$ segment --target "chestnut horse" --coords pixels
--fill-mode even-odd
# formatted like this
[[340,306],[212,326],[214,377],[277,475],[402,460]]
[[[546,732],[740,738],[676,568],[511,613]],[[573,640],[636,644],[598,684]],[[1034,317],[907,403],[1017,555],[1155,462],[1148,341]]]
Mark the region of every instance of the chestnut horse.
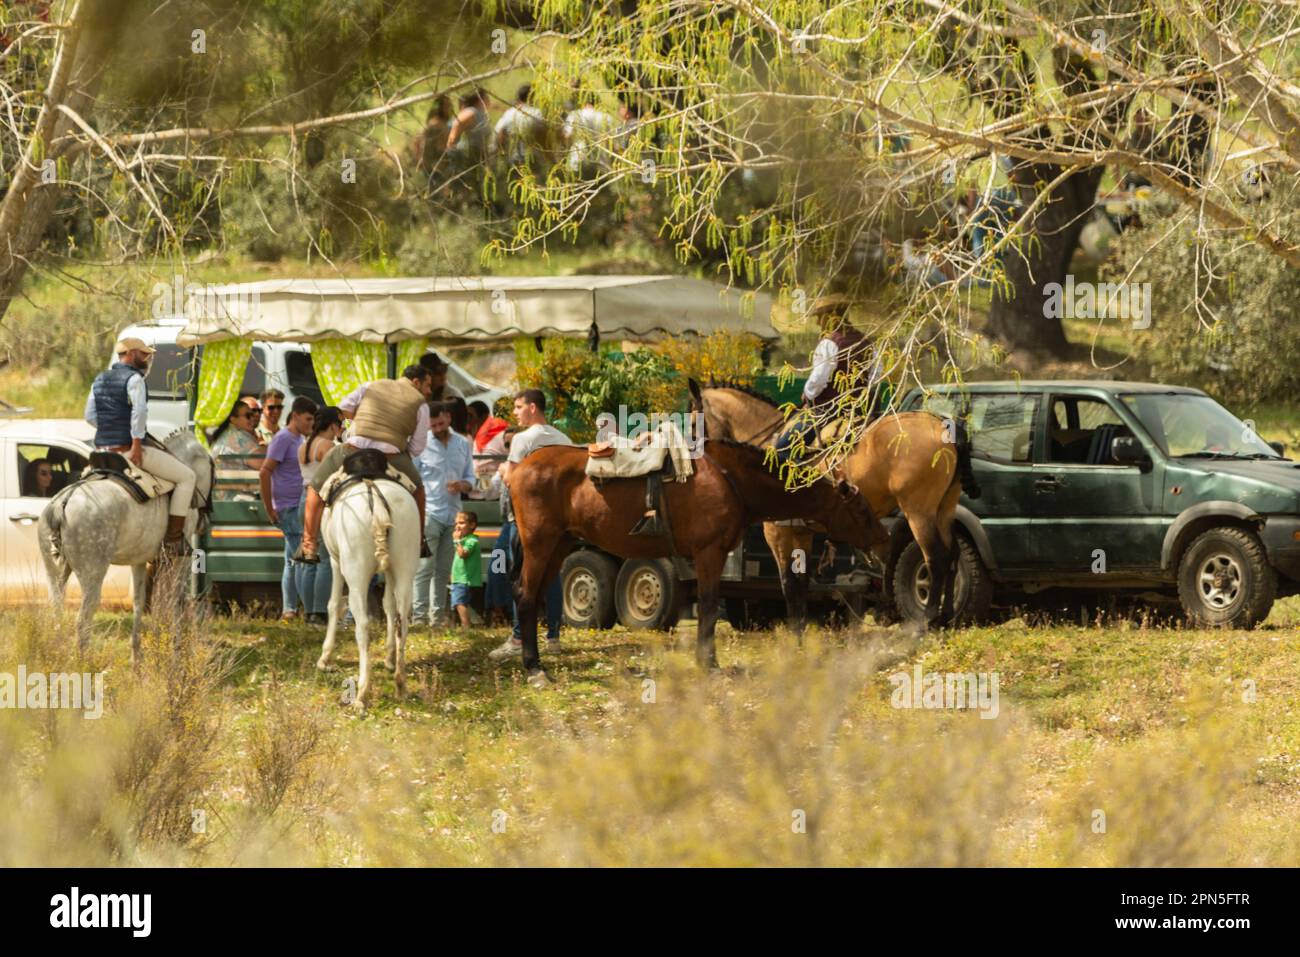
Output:
[[621,558],[663,558],[675,554],[693,561],[698,585],[697,662],[703,667],[718,667],[714,641],[720,579],[726,557],[739,543],[746,527],[754,521],[802,518],[825,523],[834,539],[862,549],[886,540],[885,531],[854,487],[821,478],[808,487],[791,490],[765,466],[763,450],[739,443],[708,439],[687,482],[664,481],[660,505],[671,528],[672,548],[663,536],[635,536],[628,534],[645,512],[646,478],[611,479],[597,485],[584,473],[588,455],[584,447],[550,446],[533,451],[513,469],[507,481],[523,552],[522,572],[516,584],[517,612],[523,644],[523,665],[531,680],[544,680],[537,644],[537,605],[543,588],[555,577],[578,539]]
[[[952,530],[956,507],[963,490],[972,499],[980,494],[970,463],[970,444],[965,428],[956,422],[949,423],[928,412],[889,413],[869,425],[836,471],[859,489],[879,517],[900,509],[928,565],[932,579],[926,609],[926,625],[944,627],[952,622],[958,548]],[[692,379],[689,383],[693,410],[705,414],[705,435],[764,446],[772,443],[784,424],[784,414],[771,400],[741,386],[715,383],[703,389]],[[790,558],[797,548],[810,555],[813,536],[812,529],[766,523],[763,532],[776,560],[792,626],[798,631],[806,618],[807,572],[795,572]],[[888,548],[875,552],[887,569]]]

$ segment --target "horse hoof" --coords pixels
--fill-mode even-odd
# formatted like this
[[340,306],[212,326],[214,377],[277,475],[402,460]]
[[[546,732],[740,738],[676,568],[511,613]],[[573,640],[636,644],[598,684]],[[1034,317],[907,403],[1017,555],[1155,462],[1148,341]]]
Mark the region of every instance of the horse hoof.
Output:
[[336,665],[331,661],[330,661],[323,658],[317,661],[316,666],[317,670],[323,672],[331,672],[336,670]]
[[544,670],[539,669],[530,673],[527,678],[527,683],[532,687],[538,689],[544,689],[554,684]]

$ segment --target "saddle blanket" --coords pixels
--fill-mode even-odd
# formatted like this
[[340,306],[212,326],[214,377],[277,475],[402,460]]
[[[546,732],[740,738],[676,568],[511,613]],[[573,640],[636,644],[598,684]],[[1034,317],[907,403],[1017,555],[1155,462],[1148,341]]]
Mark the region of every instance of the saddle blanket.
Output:
[[[333,503],[334,498],[342,491],[345,486],[365,480],[363,476],[350,474],[340,468],[327,478],[321,487],[320,496],[327,506]],[[408,477],[389,464],[383,476],[378,477],[393,481],[400,485],[411,495],[415,497],[416,491],[415,486]]]
[[98,470],[88,465],[83,471],[81,477],[84,480],[110,479],[132,483],[137,487],[146,500],[158,498],[172,491],[175,487],[175,483],[150,474],[135,466],[128,461],[124,472],[117,473]]
[[658,429],[643,434],[634,439],[616,435],[607,440],[614,454],[600,457],[588,456],[585,473],[595,479],[633,478],[652,474],[662,469],[666,458],[671,458],[675,481],[684,482],[693,474],[691,449],[678,427],[671,421],[660,422]]

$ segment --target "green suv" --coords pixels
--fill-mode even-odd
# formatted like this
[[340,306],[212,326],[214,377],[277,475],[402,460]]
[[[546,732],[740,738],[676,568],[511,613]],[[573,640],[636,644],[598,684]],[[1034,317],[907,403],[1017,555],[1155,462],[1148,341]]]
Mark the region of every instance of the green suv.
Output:
[[[1195,625],[1251,628],[1266,618],[1275,599],[1300,592],[1300,466],[1200,390],[1143,383],[1084,381],[1034,382],[1023,380],[915,390],[903,399],[903,408],[963,419],[971,432],[973,468],[982,494],[958,504],[959,564],[954,607],[960,622],[985,619],[994,603],[1011,604],[1048,589],[1067,588],[1113,597],[1176,598]],[[922,619],[930,575],[904,522],[894,519],[891,530],[895,540],[884,582],[904,618]]]

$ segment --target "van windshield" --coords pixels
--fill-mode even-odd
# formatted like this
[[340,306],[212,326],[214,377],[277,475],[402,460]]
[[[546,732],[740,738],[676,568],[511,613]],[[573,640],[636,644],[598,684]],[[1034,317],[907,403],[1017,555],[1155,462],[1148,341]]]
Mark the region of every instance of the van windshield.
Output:
[[162,343],[157,345],[146,379],[147,393],[150,398],[184,398],[191,383],[193,374],[190,350],[181,348],[173,344]]

